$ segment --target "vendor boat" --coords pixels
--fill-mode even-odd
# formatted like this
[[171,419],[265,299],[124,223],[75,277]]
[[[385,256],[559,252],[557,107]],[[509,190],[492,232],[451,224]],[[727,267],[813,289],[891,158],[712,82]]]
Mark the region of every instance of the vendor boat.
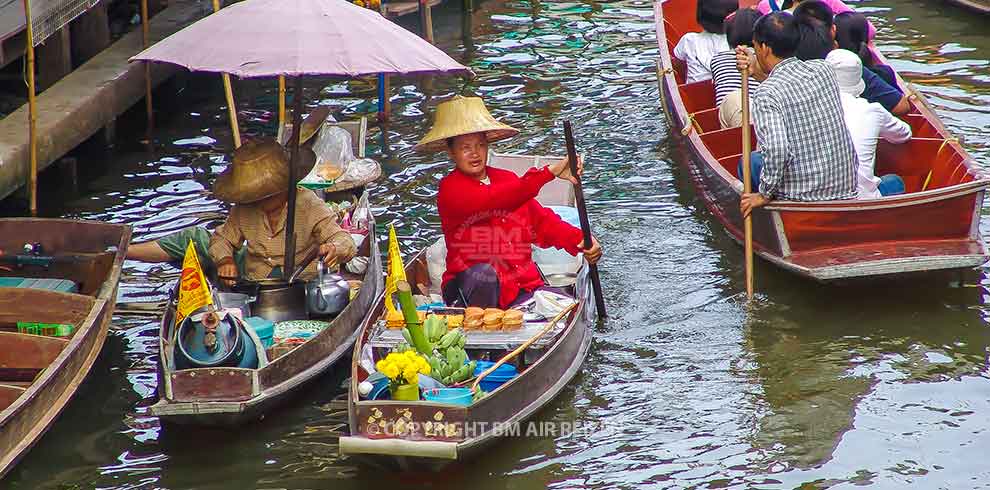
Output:
[[[348,396],[349,435],[340,438],[340,453],[374,465],[394,469],[421,469],[438,470],[451,463],[472,459],[509,434],[526,435],[527,427],[524,423],[554,399],[578,372],[587,355],[592,337],[590,326],[596,318],[587,267],[582,258],[573,258],[573,265],[548,264],[533,256],[553,286],[563,286],[577,299],[572,309],[559,316],[560,322],[529,323],[520,333],[467,331],[464,347],[472,360],[487,356],[491,362],[500,359],[505,354],[526,344],[534,330],[549,329],[511,362],[517,375],[465,406],[433,401],[406,401],[370,398],[361,395],[360,385],[370,377],[361,360],[370,355],[375,360],[381,360],[403,337],[396,332],[385,327],[385,297],[380,295],[363,325],[353,353],[351,384]],[[417,294],[435,293],[440,286],[431,282],[426,262],[427,250],[422,250],[407,264],[406,276],[414,279]],[[552,160],[548,157],[492,154],[489,166],[512,170],[520,175],[530,168],[541,166]],[[537,199],[544,205],[574,207],[573,186],[561,180],[556,180],[543,187]]]
[[103,345],[114,310],[118,283],[131,232],[130,226],[76,220],[11,218],[0,222],[0,280],[0,479],[41,438],[73,396],[93,365]]
[[[359,288],[343,309],[333,317],[314,316],[308,295],[312,295],[312,287],[301,281],[263,281],[247,286],[248,293],[215,293],[221,307],[239,308],[241,322],[226,317],[217,329],[218,348],[204,348],[204,336],[196,323],[196,314],[176,326],[176,302],[173,296],[162,318],[159,339],[158,400],[149,410],[168,424],[211,426],[232,426],[262,419],[271,409],[283,403],[320,375],[330,370],[349,354],[368,310],[382,291],[382,270],[374,230],[374,220],[365,191],[352,212],[363,211],[368,218],[367,234],[357,254],[367,260],[366,270],[359,276],[344,274],[352,288]],[[280,332],[282,326],[296,331]]]
[[[897,146],[880,140],[877,150],[876,173],[880,175],[893,173],[903,177],[907,193],[878,199],[813,202],[774,201],[752,213],[754,250],[762,258],[783,269],[814,280],[825,281],[943,270],[969,269],[985,263],[988,253],[979,231],[980,212],[990,179],[950,134],[920,93],[898,78],[906,93],[911,93],[913,110],[903,118],[913,129],[913,139]],[[743,220],[738,206],[743,186],[736,172],[742,149],[741,128],[721,129],[711,80],[685,84],[685,66],[671,54],[682,34],[702,30],[695,20],[696,0],[669,0],[655,3],[655,21],[660,53],[657,69],[663,109],[668,113],[673,135],[681,138],[687,151],[685,162],[689,175],[707,208],[736,242],[743,242]],[[751,131],[752,147],[756,148],[755,131]]]

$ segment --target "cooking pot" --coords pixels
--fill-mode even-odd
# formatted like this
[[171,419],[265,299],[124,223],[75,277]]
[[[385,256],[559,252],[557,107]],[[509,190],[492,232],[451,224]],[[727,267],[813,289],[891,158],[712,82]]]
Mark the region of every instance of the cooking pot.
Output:
[[327,272],[322,261],[317,261],[317,278],[306,283],[306,306],[309,313],[314,316],[336,316],[346,307],[350,299],[350,285],[341,275]]
[[302,282],[288,283],[281,279],[263,279],[257,281],[238,283],[234,291],[246,293],[257,298],[251,306],[252,316],[258,316],[276,323],[283,321],[292,320],[308,319],[306,304],[306,283]]
[[219,304],[220,308],[238,308],[241,312],[241,317],[244,319],[251,317],[252,313],[251,304],[257,299],[248,294],[233,292],[223,292],[221,291],[216,293],[216,298]]

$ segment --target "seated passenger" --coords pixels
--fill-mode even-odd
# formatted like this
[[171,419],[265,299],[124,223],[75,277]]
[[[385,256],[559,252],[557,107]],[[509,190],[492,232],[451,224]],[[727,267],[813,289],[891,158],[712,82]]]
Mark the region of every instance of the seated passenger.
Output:
[[862,62],[863,66],[877,74],[880,78],[893,87],[898,87],[894,71],[890,66],[878,63],[869,47],[868,29],[867,31],[868,21],[864,15],[856,12],[844,12],[836,15],[834,19],[835,27],[835,40],[838,48],[848,50],[858,54]]
[[[805,0],[761,0],[757,6],[757,10],[762,14],[766,14],[772,11],[784,10],[792,12]],[[856,11],[841,0],[825,0],[825,2],[833,13],[838,14]],[[867,39],[871,42],[875,37],[876,30],[872,23],[867,20]]]
[[[753,26],[760,16],[756,10],[748,8],[738,10],[727,18],[725,24],[726,37],[731,49],[716,54],[712,59],[711,64],[715,94],[716,106],[719,110],[719,120],[722,128],[740,127],[742,123],[742,96],[741,92],[742,76],[737,68],[735,50],[735,46],[747,46],[752,47]],[[750,75],[749,86],[751,96],[760,83]]]
[[[831,9],[827,4],[818,0],[808,0],[801,3],[795,10],[793,15],[798,22],[801,33],[801,40],[796,55],[800,59],[823,59],[836,47],[835,40],[836,29]],[[897,86],[888,84],[874,72],[864,67],[862,77],[866,85],[863,97],[869,101],[879,103],[886,109],[894,114],[899,115],[907,114],[912,109],[908,99]]]
[[[755,58],[745,47],[736,48],[739,67],[752,69],[758,79],[766,77],[753,97],[753,122],[759,150],[751,154],[752,182],[757,192],[742,195],[740,206],[743,216],[748,216],[753,208],[764,206],[772,200],[816,201],[850,199],[856,198],[856,160],[854,147],[844,122],[838,87],[833,70],[824,60],[801,61],[793,56],[799,41],[799,33],[794,17],[788,13],[776,12],[759,18],[754,29]],[[743,175],[741,161],[738,175]],[[761,69],[753,70],[754,65],[760,65]]]
[[878,178],[875,174],[875,163],[877,144],[880,138],[890,143],[899,144],[908,141],[912,134],[910,126],[905,122],[895,117],[877,103],[871,103],[859,97],[866,86],[859,74],[862,68],[860,58],[853,52],[841,49],[831,51],[826,60],[835,72],[839,87],[845,122],[849,130],[856,151],[858,163],[857,179],[858,199],[871,199],[903,193],[905,189],[903,180],[898,175],[890,174]]
[[715,54],[729,49],[723,26],[726,17],[738,8],[738,0],[698,0],[696,14],[698,22],[705,31],[698,33],[687,33],[682,36],[673,50],[673,55],[681,61],[685,62],[687,67],[686,82],[690,83],[712,79],[712,73],[710,67],[711,59]]

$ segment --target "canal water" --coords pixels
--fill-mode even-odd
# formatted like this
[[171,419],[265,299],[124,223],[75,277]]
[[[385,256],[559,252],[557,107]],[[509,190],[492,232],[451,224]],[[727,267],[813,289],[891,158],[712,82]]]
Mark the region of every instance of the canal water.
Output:
[[[811,284],[758,263],[756,270],[757,307],[743,307],[743,254],[706,212],[680,166],[659,109],[654,66],[657,50],[649,1],[547,2],[481,2],[463,37],[459,7],[448,6],[435,13],[439,45],[479,74],[465,88],[483,96],[495,114],[523,132],[497,148],[536,153],[563,153],[562,120],[572,120],[580,149],[587,154],[586,189],[595,228],[606,251],[601,266],[611,317],[596,328],[592,351],[579,376],[535,420],[570,424],[576,431],[509,439],[475,461],[440,474],[386,474],[360,467],[337,455],[337,439],[347,419],[338,403],[344,374],[329,374],[290,407],[272,413],[263,422],[236,431],[164,430],[146,408],[154,402],[157,318],[137,305],[162,300],[177,271],[167,267],[127,263],[112,333],[100,359],[77,396],[50,431],[0,486],[11,489],[332,489],[411,486],[437,488],[844,488],[870,484],[877,488],[976,488],[990,482],[990,380],[988,374],[987,278],[984,272],[916,281],[830,287]],[[113,152],[80,156],[82,169],[99,163],[104,169],[69,202],[47,204],[46,214],[130,223],[140,241],[192,224],[216,225],[225,208],[204,191],[226,163],[231,145],[220,86],[215,77],[188,77],[177,96],[163,96],[152,151],[126,127]],[[979,161],[990,162],[990,32],[985,21],[932,0],[872,0],[856,4],[878,25],[878,46],[897,70],[928,96],[940,115]],[[371,192],[381,224],[395,223],[408,254],[439,234],[435,205],[436,185],[449,168],[441,155],[417,155],[410,148],[427,129],[437,98],[462,90],[462,80],[394,79],[394,118],[385,136],[373,129],[368,153],[383,161],[387,174]],[[242,125],[250,133],[272,132],[273,83],[250,83],[237,87]],[[349,116],[374,110],[365,85],[324,80],[329,88],[307,94]]]

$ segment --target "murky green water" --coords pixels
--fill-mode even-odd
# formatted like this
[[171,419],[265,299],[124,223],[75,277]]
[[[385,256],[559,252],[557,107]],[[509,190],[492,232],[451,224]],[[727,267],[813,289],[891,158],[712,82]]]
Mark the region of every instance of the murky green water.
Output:
[[[440,475],[389,475],[357,467],[337,456],[336,437],[346,420],[334,403],[344,374],[329,375],[292,406],[240,432],[163,431],[145,409],[155,398],[156,317],[119,314],[100,361],[73,402],[41,442],[0,486],[15,489],[109,488],[118,489],[369,488],[373,485],[472,488],[839,488],[870,484],[878,488],[976,488],[990,481],[985,459],[990,450],[990,390],[986,274],[973,274],[948,287],[946,279],[837,288],[809,284],[759,263],[755,272],[761,305],[750,314],[741,306],[742,254],[704,210],[683,171],[673,164],[658,109],[651,3],[633,0],[592,3],[489,2],[481,3],[473,19],[473,44],[465,48],[458,8],[444,8],[435,15],[441,47],[475,68],[480,77],[468,87],[484,96],[496,115],[523,130],[521,136],[499,147],[539,153],[562,153],[562,119],[572,119],[581,149],[589,155],[586,185],[596,229],[607,252],[602,267],[612,317],[600,326],[584,371],[537,420],[584,423],[602,430],[508,440],[480,460]],[[66,206],[50,205],[47,213],[131,223],[138,239],[152,238],[190,224],[216,222],[222,207],[204,191],[225,162],[230,140],[218,82],[208,77],[193,77],[179,97],[163,100],[155,151],[150,154],[130,135],[108,156],[93,156],[82,164],[108,159],[107,170]],[[875,0],[858,4],[879,26],[880,47],[897,69],[929,96],[943,118],[981,162],[990,161],[990,32],[987,22],[931,0]],[[426,129],[435,99],[459,90],[460,82],[438,79],[428,89],[416,80],[395,81],[394,120],[388,131],[389,156],[376,129],[368,152],[384,161],[389,175],[372,191],[381,223],[395,223],[409,252],[439,233],[433,194],[448,165],[439,157],[414,154],[410,148]],[[128,263],[120,301],[133,302],[160,300],[177,271]],[[271,131],[272,84],[239,88],[242,122],[251,132]],[[362,98],[323,96],[346,114],[374,110]]]

